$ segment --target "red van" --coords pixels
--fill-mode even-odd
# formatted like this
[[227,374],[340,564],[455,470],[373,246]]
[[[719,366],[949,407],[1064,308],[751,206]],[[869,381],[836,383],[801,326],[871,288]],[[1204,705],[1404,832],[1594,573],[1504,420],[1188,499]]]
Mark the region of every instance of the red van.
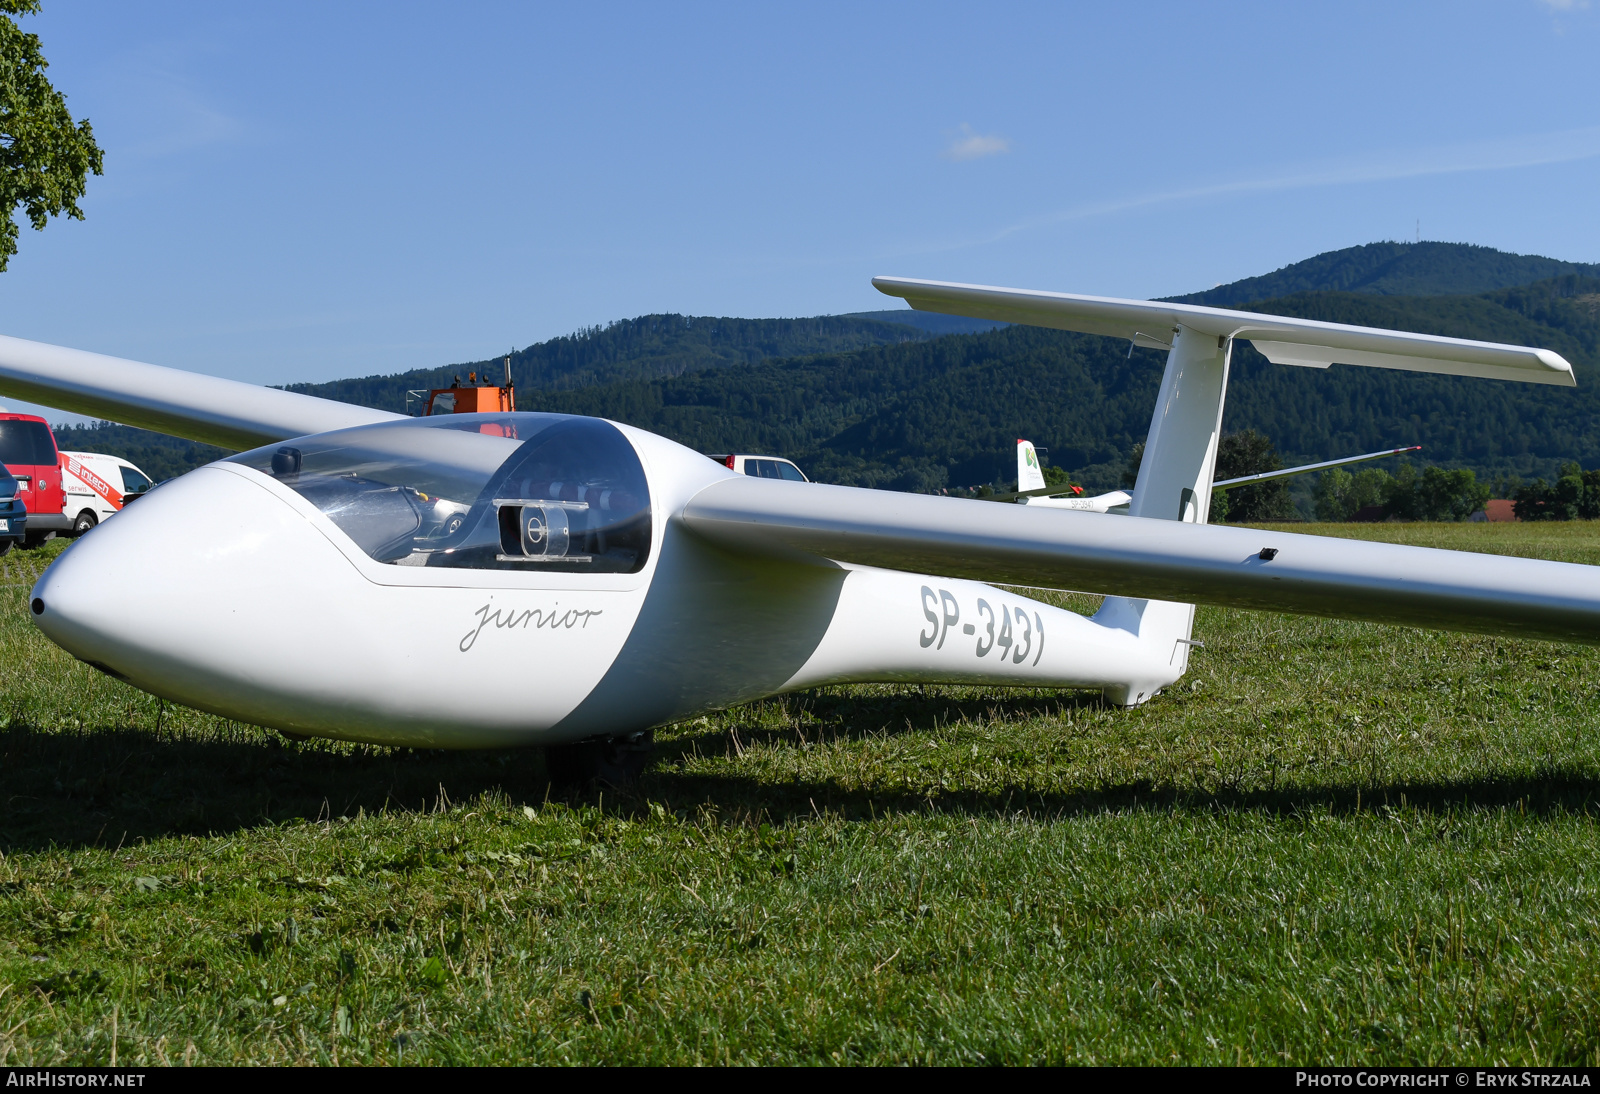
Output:
[[17,498],[22,501],[28,513],[27,536],[29,543],[38,543],[51,532],[65,533],[71,529],[71,521],[65,514],[66,499],[56,442],[46,420],[37,416],[0,412],[0,461],[18,481]]

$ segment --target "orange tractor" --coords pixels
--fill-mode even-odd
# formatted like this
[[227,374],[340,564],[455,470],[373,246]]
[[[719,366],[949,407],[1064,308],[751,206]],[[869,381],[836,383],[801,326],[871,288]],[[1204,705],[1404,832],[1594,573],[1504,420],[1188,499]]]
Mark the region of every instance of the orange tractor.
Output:
[[458,376],[448,388],[411,390],[407,392],[408,413],[412,399],[422,400],[421,416],[455,413],[512,412],[516,411],[514,389],[510,374],[510,355],[505,358],[506,380],[505,385],[494,385],[476,372],[469,372],[467,383],[463,385]]

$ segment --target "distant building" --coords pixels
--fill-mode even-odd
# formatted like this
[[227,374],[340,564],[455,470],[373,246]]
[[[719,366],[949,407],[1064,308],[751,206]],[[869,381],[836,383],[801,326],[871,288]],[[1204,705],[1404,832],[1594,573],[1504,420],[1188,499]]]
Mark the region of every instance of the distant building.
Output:
[[1514,502],[1509,499],[1492,499],[1487,502],[1485,508],[1471,515],[1468,519],[1475,522],[1514,522],[1518,520],[1514,510]]

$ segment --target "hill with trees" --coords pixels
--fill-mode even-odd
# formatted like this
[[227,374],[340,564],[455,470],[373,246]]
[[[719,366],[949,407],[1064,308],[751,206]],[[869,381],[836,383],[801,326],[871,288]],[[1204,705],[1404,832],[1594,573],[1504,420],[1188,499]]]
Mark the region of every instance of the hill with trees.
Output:
[[1477,294],[1525,285],[1565,275],[1600,277],[1600,264],[1573,263],[1539,256],[1511,254],[1487,247],[1429,241],[1416,243],[1381,242],[1326,252],[1270,273],[1167,300],[1227,308],[1309,292],[1355,292],[1380,295],[1426,296],[1452,294]]
[[908,307],[870,312],[852,313],[841,318],[865,319],[911,326],[935,336],[955,334],[980,333],[1003,328],[1011,324],[998,321],[916,311]]
[[[521,408],[607,416],[662,433],[703,451],[767,451],[793,457],[819,480],[922,492],[1006,481],[1013,475],[1015,438],[1025,437],[1050,450],[1050,460],[1091,489],[1113,489],[1148,427],[1164,355],[1105,338],[1020,326],[938,336],[936,330],[877,318],[892,312],[801,320],[737,320],[651,315],[530,347],[513,358]],[[1548,347],[1564,354],[1577,368],[1580,386],[1575,389],[1340,366],[1324,370],[1271,365],[1245,342],[1237,346],[1224,423],[1227,431],[1255,430],[1272,440],[1286,463],[1307,462],[1419,442],[1426,460],[1486,477],[1556,478],[1567,460],[1600,467],[1600,391],[1590,381],[1600,360],[1600,278],[1568,273],[1527,284],[1470,294],[1403,295],[1375,290],[1373,247],[1411,264],[1388,276],[1423,277],[1417,245],[1377,244],[1319,257],[1326,278],[1359,285],[1357,292],[1319,287],[1241,306],[1267,313]],[[497,362],[293,389],[402,411],[404,391],[478,369],[497,377]],[[62,431],[62,445],[123,453],[160,476],[127,446],[143,442],[175,472],[206,451],[118,426],[96,431]],[[1528,258],[1477,248],[1435,249],[1437,285],[1460,284],[1449,257],[1516,272]],[[1365,261],[1365,280],[1346,276]],[[903,313],[917,321],[946,318]]]
[[[796,459],[819,479],[854,484],[924,491],[1007,479],[1016,437],[1027,437],[1050,450],[1050,459],[1093,489],[1115,487],[1132,446],[1144,437],[1164,357],[1111,339],[1024,327],[752,366],[741,369],[541,393],[524,401],[527,407],[618,418],[706,450],[773,450]],[[1429,462],[1472,468],[1481,475],[1551,475],[1568,459],[1600,464],[1600,391],[1338,366],[1325,370],[1272,365],[1246,343],[1237,347],[1224,424],[1228,430],[1255,429],[1275,440],[1286,461],[1298,463],[1419,442]],[[1600,362],[1600,279],[1566,277],[1482,295],[1409,298],[1352,293],[1309,293],[1251,306],[1261,312],[1550,347],[1567,356],[1584,377]]]
[[[872,313],[867,316],[830,316],[796,319],[751,319],[650,315],[594,327],[511,352],[510,374],[519,391],[561,390],[626,381],[673,377],[696,371],[724,369],[775,358],[850,351],[861,348],[925,340],[948,331],[878,318],[889,313]],[[499,382],[505,377],[506,361],[497,359],[324,383],[288,385],[288,390],[403,413],[407,412],[407,390],[446,387],[474,372]],[[971,330],[978,321],[954,319],[954,326]]]

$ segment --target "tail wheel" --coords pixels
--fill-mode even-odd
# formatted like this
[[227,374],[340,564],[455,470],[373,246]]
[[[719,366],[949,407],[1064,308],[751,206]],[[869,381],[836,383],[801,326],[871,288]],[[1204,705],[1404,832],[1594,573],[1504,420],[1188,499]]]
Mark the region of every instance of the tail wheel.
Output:
[[85,510],[79,513],[73,524],[72,533],[75,537],[85,534],[93,529],[98,523],[98,516],[92,510]]

